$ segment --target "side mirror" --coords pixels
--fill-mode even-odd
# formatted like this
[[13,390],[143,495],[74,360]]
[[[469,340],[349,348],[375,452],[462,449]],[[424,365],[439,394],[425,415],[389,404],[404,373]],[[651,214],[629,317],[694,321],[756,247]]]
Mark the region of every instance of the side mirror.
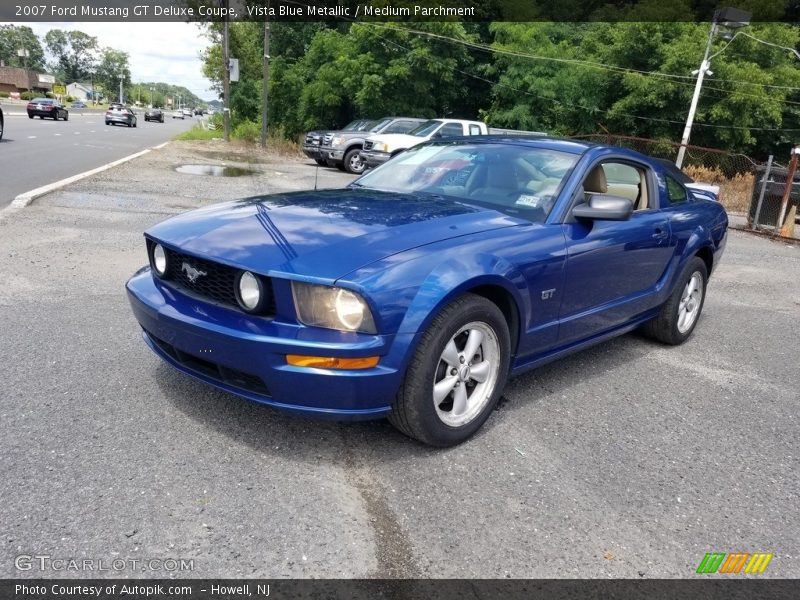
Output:
[[573,216],[580,219],[605,220],[627,220],[633,212],[633,203],[629,199],[617,196],[605,194],[593,194],[588,202],[575,206],[572,211]]
[[431,137],[431,139],[438,139],[442,138],[442,136],[441,132],[435,132]]

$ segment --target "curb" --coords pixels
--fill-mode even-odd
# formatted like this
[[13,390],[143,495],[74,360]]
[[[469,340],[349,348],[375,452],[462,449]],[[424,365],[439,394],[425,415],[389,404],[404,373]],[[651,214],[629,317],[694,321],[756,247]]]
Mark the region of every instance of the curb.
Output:
[[7,215],[30,205],[35,199],[62,187],[102,172],[125,163],[142,156],[154,150],[158,150],[167,146],[170,142],[168,141],[146,149],[92,169],[63,179],[28,191],[18,195],[14,199],[9,205],[0,211],[0,221]]

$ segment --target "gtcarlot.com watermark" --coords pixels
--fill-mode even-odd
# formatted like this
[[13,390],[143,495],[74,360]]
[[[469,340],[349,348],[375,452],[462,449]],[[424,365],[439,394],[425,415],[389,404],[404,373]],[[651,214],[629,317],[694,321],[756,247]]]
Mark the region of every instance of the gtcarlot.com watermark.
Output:
[[55,572],[114,572],[118,573],[127,572],[182,572],[194,570],[194,559],[170,558],[125,558],[103,559],[53,557],[45,554],[37,554],[35,555],[20,555],[15,558],[15,568],[20,571]]

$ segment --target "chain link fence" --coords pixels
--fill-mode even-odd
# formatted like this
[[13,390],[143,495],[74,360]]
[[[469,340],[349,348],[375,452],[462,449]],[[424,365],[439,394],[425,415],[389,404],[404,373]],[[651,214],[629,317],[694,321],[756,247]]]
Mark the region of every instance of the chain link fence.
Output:
[[[731,153],[716,149],[698,146],[688,145],[682,169],[686,174],[697,182],[718,185],[720,189],[720,201],[729,213],[738,213],[747,215],[747,227],[777,235],[781,228],[780,219],[790,213],[792,206],[800,208],[800,173],[795,176],[788,205],[784,208],[782,202],[788,176],[788,167],[773,160],[764,163],[742,154]],[[588,134],[571,137],[589,141],[628,148],[650,156],[674,162],[681,144],[670,141],[611,134]],[[800,235],[799,226],[794,236]]]

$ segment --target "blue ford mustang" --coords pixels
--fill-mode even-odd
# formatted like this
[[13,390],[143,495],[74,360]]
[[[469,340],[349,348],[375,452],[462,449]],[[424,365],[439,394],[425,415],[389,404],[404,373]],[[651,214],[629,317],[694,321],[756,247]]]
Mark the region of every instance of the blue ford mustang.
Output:
[[175,368],[221,389],[275,407],[312,415],[345,419],[386,417],[404,433],[430,445],[447,446],[464,441],[486,421],[510,376],[638,327],[665,344],[681,344],[691,335],[702,309],[708,278],[721,256],[726,242],[727,216],[720,204],[694,196],[668,167],[646,156],[620,148],[554,139],[500,138],[489,136],[430,142],[415,147],[342,189],[261,196],[211,206],[171,218],[145,232],[149,263],[127,282],[128,296],[149,348]]

